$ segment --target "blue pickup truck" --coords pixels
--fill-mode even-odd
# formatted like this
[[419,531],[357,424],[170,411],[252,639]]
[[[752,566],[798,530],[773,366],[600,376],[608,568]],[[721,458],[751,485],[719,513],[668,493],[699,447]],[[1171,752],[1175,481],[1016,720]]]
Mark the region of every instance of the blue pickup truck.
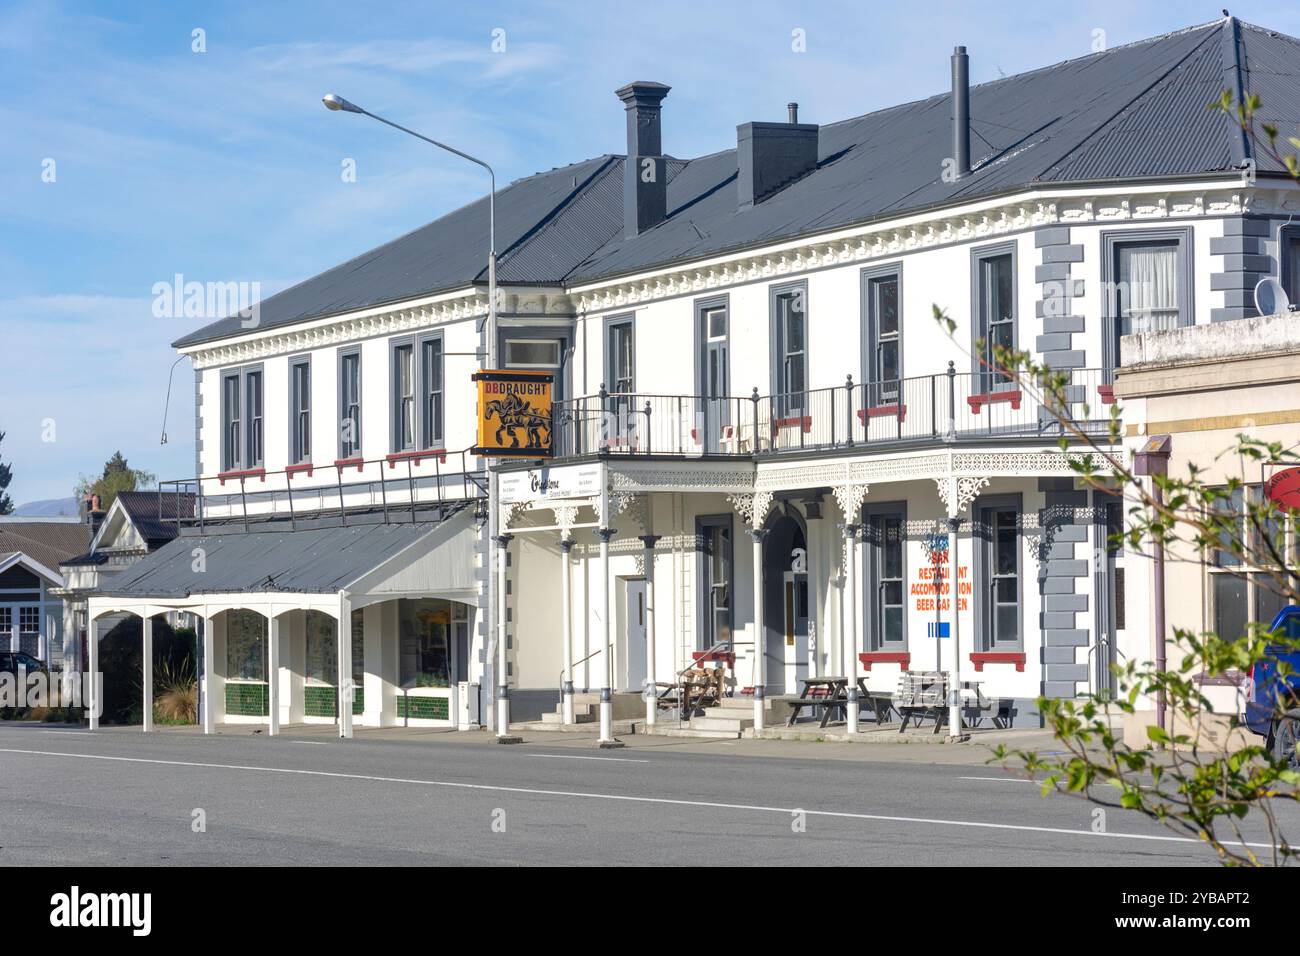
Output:
[[[1297,754],[1297,739],[1300,735],[1300,650],[1275,645],[1269,656],[1256,663],[1244,686],[1245,704],[1243,722],[1252,732],[1266,738],[1269,748],[1275,756],[1287,760],[1292,769],[1300,769],[1300,758]],[[1292,639],[1300,638],[1300,606],[1291,605],[1278,612],[1271,624],[1271,630]],[[1278,662],[1283,660],[1289,664],[1292,672],[1282,677],[1278,672]],[[1287,712],[1278,715],[1278,700],[1282,700]]]

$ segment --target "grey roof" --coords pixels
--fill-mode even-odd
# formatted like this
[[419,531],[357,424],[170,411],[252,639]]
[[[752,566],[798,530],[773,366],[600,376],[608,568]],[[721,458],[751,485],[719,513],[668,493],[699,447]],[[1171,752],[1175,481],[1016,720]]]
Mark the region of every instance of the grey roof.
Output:
[[90,526],[82,522],[49,521],[32,520],[28,521],[0,523],[0,560],[7,559],[12,553],[21,553],[56,573],[60,563],[88,549],[92,536]]
[[[736,150],[669,163],[668,219],[630,240],[622,232],[622,156],[606,156],[520,180],[497,195],[501,282],[557,284],[597,280],[931,208],[956,204],[1040,185],[1234,173],[1250,150],[1241,133],[1223,114],[1205,108],[1224,89],[1258,92],[1263,102],[1262,114],[1285,130],[1300,122],[1300,40],[1228,18],[976,86],[971,89],[972,175],[944,183],[941,163],[951,153],[950,92],[821,127],[818,168],[759,204],[741,211],[736,196]],[[269,299],[261,305],[261,327],[272,327],[480,283],[487,249],[485,200],[481,200]],[[237,318],[223,320],[178,340],[177,346],[199,344],[242,331]],[[1285,172],[1271,158],[1258,156],[1261,174]],[[664,117],[671,130],[671,102]]]
[[[101,593],[127,597],[185,597],[194,594],[268,592],[334,593],[434,531],[440,524],[423,522],[407,524],[364,524],[323,528],[182,535],[110,580]],[[194,548],[204,549],[202,571],[194,570]]]
[[129,519],[150,548],[155,548],[175,538],[178,534],[178,518],[189,518],[194,516],[195,495],[191,493],[154,491],[123,491],[118,493],[115,500],[120,502]]

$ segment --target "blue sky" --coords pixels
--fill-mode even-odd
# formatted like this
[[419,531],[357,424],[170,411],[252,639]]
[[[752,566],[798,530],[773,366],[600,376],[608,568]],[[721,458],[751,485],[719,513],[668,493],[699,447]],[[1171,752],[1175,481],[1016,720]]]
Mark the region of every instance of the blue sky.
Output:
[[[265,296],[461,205],[483,190],[478,170],[359,117],[326,112],[319,97],[330,90],[494,163],[502,182],[602,153],[622,151],[625,119],[612,90],[634,78],[671,84],[664,115],[665,151],[684,158],[733,146],[736,123],[783,118],[786,101],[797,100],[804,122],[830,122],[945,89],[953,44],[967,44],[976,83],[1089,53],[1098,29],[1111,46],[1213,19],[1221,7],[1206,3],[797,3],[793,2],[519,3],[314,3],[0,2],[0,288],[0,457],[13,465],[15,502],[69,495],[79,473],[97,472],[115,449],[165,479],[192,472],[192,375],[186,362],[177,367],[166,446],[158,444],[173,339],[201,322],[152,316],[152,286],[177,274],[201,282],[257,282]],[[1300,7],[1277,2],[1231,6],[1240,18],[1300,36]],[[356,183],[340,176],[343,160],[356,160]],[[192,52],[193,30],[203,29],[207,52]],[[806,52],[791,50],[796,28],[806,37]],[[491,50],[496,29],[504,30],[505,52]],[[41,181],[47,159],[54,159],[55,182]]]

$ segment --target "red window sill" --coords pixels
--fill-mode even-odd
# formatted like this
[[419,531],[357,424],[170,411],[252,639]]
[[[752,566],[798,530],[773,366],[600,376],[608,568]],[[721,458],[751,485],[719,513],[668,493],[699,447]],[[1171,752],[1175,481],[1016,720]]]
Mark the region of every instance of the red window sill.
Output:
[[265,480],[265,468],[256,468],[252,469],[235,470],[219,473],[217,476],[221,485],[225,484],[227,480],[251,478],[255,477],[263,481]]
[[340,469],[355,466],[358,471],[363,471],[364,461],[362,457],[356,457],[344,459],[336,459],[333,463],[335,467]]
[[865,671],[870,671],[874,663],[898,663],[903,671],[909,669],[911,656],[909,652],[867,652],[859,654],[859,659]]
[[292,480],[295,474],[304,473],[309,477],[313,476],[314,472],[314,467],[312,463],[307,462],[288,465],[285,470],[288,480]]
[[692,652],[692,658],[696,663],[715,662],[724,662],[728,668],[734,669],[735,661],[735,656],[734,652],[707,651],[703,652]]
[[857,410],[858,421],[865,423],[868,419],[881,418],[896,418],[901,422],[905,421],[907,412],[907,405],[892,404]]
[[1017,672],[1024,672],[1027,656],[1022,652],[973,652],[969,656],[977,672],[982,672],[985,664],[994,663],[1004,663],[1015,664]]
[[1011,390],[998,391],[968,396],[967,402],[973,414],[979,414],[983,406],[1000,402],[1009,402],[1013,410],[1017,410],[1021,407],[1022,391],[1018,389]]
[[1107,405],[1115,403],[1114,385],[1098,385],[1097,390],[1102,404]]
[[425,458],[437,458],[442,464],[446,463],[446,450],[438,448],[388,454],[385,459],[390,469],[394,469],[397,463],[408,460],[417,467]]
[[811,416],[776,418],[771,425],[775,429],[798,426],[802,426],[802,431],[806,433],[811,431]]

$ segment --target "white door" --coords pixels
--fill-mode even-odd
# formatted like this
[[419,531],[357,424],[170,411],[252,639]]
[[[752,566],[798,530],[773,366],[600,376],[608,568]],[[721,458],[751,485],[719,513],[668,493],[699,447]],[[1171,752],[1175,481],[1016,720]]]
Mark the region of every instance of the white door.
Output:
[[645,579],[630,579],[625,582],[625,611],[624,642],[627,680],[626,689],[630,691],[641,691],[647,676],[646,663],[647,628],[646,583]]
[[782,627],[784,639],[782,673],[785,678],[784,693],[798,693],[801,688],[800,679],[808,676],[808,614],[809,602],[807,573],[788,571],[784,573],[783,592],[783,610]]

